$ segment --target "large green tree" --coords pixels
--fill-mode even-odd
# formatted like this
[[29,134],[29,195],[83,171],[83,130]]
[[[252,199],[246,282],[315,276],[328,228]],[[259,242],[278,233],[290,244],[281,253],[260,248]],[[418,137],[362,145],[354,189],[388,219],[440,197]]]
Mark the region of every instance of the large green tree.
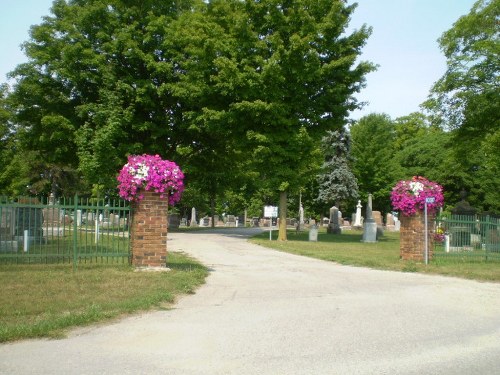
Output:
[[280,192],[280,223],[279,240],[286,240],[286,220],[287,192],[299,189],[304,182],[312,161],[311,156],[327,130],[341,129],[345,123],[348,112],[358,106],[352,95],[363,87],[365,74],[374,69],[373,64],[356,61],[370,33],[369,29],[365,27],[348,34],[347,25],[356,5],[348,5],[343,1],[333,0],[296,0],[292,1],[266,0],[258,1],[248,0],[244,2],[247,21],[238,53],[242,57],[237,59],[236,69],[248,78],[243,81],[250,88],[230,106],[245,146],[253,151],[251,156],[254,168],[261,173],[261,179],[267,186]]
[[171,0],[167,1],[91,0],[55,0],[51,14],[31,30],[31,38],[24,46],[29,62],[18,67],[12,75],[18,80],[11,97],[16,115],[17,134],[25,151],[33,151],[43,159],[45,166],[54,166],[58,171],[78,169],[89,183],[111,187],[117,171],[129,153],[157,153],[165,157],[177,157],[184,162],[188,180],[208,191],[211,200],[228,187],[234,190],[250,178],[259,181],[252,189],[281,192],[281,223],[280,238],[286,239],[285,227],[287,192],[300,187],[313,162],[313,153],[326,131],[342,128],[349,112],[359,106],[352,95],[363,87],[365,74],[374,68],[372,64],[357,61],[370,32],[366,26],[348,33],[347,26],[355,5],[347,5],[343,0]]
[[434,121],[451,130],[456,160],[460,162],[462,169],[468,172],[469,179],[474,181],[468,184],[464,178],[460,182],[462,186],[469,189],[474,201],[487,209],[500,209],[500,180],[498,172],[500,168],[500,80],[498,72],[500,71],[500,45],[498,21],[500,17],[500,0],[478,0],[469,13],[459,18],[452,27],[441,36],[439,44],[447,60],[447,70],[441,79],[436,82],[425,105],[434,117]]
[[29,62],[18,66],[12,75],[17,81],[11,96],[15,109],[18,138],[22,140],[25,150],[37,151],[45,164],[57,166],[60,170],[78,168],[90,183],[112,186],[117,171],[128,153],[157,153],[170,156],[175,148],[175,125],[180,110],[165,88],[165,83],[172,80],[172,61],[162,45],[169,23],[184,9],[190,9],[193,1],[185,0],[156,1],[152,0],[136,2],[121,0],[55,0],[51,9],[52,14],[44,18],[42,23],[31,28],[31,39],[23,45]]
[[372,113],[363,117],[353,124],[350,129],[352,140],[352,144],[351,153],[354,160],[352,167],[353,172],[357,179],[361,198],[365,201],[370,192],[373,196],[373,209],[387,212],[391,210],[390,201],[390,191],[401,175],[401,170],[394,156],[396,149],[396,133],[394,123],[388,115]]

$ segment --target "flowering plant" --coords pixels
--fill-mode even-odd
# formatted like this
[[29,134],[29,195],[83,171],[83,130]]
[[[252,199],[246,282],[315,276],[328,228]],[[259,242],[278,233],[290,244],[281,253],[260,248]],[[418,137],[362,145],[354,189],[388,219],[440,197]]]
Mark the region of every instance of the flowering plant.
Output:
[[444,202],[443,191],[442,186],[423,177],[418,176],[414,176],[411,180],[407,181],[403,180],[398,182],[391,192],[391,200],[393,208],[401,211],[404,215],[409,216],[413,215],[418,211],[424,209],[426,198],[434,198],[434,203],[427,203],[428,210],[434,211],[437,208],[442,206]]
[[174,205],[180,200],[184,187],[183,181],[184,175],[176,163],[166,160],[161,159],[159,155],[130,155],[128,158],[128,163],[123,166],[117,178],[119,183],[119,194],[122,198],[130,201],[134,200],[139,201],[144,197],[141,192],[142,190],[158,192],[161,198],[168,197],[168,201],[170,205]]
[[438,227],[435,232],[434,235],[434,241],[439,243],[444,242],[445,238],[445,232],[443,228],[442,227]]

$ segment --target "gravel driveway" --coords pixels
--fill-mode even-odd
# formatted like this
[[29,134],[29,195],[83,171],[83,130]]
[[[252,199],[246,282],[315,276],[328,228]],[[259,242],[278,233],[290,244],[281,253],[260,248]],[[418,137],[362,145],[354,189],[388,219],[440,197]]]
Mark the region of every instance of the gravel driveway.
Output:
[[345,266],[269,250],[246,242],[247,230],[229,230],[225,231],[182,233],[169,233],[169,251],[183,251],[197,258],[211,269],[207,282],[196,294],[182,298],[173,310],[152,312],[130,317],[108,325],[75,330],[64,340],[31,340],[0,346],[0,374],[312,374],[498,374],[500,370],[500,284],[476,282],[444,277],[372,270]]

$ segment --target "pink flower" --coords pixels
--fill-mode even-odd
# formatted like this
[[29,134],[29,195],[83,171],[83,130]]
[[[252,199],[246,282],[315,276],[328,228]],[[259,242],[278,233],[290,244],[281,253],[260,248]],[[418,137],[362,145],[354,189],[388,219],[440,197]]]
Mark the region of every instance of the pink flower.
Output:
[[161,198],[168,197],[169,205],[174,205],[180,200],[184,187],[183,181],[184,175],[176,163],[166,160],[161,159],[159,155],[129,155],[128,162],[121,170],[117,178],[118,182],[119,194],[122,198],[130,201],[134,200],[139,201],[144,198],[140,191],[146,190],[160,193]]
[[434,197],[434,203],[427,203],[427,207],[430,212],[434,211],[438,208],[443,206],[444,203],[443,190],[442,186],[423,177],[415,176],[409,181],[399,181],[393,189],[391,193],[391,200],[393,208],[402,212],[406,216],[414,215],[416,212],[424,209],[426,198]]

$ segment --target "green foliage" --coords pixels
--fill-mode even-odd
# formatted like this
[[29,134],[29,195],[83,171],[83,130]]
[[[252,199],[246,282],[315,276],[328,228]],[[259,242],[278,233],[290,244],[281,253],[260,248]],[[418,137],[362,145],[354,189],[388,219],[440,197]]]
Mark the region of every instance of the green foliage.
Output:
[[[52,6],[52,14],[31,29],[31,38],[24,46],[29,61],[17,67],[12,75],[17,81],[9,96],[16,125],[16,138],[22,150],[35,153],[42,160],[34,169],[57,171],[77,171],[75,181],[85,180],[85,186],[100,185],[108,189],[116,187],[115,176],[128,154],[149,153],[176,160],[186,172],[187,182],[203,192],[213,212],[218,197],[244,186],[250,195],[260,189],[297,190],[309,179],[317,163],[315,156],[319,141],[326,131],[343,128],[349,111],[359,107],[353,95],[363,87],[365,74],[375,69],[371,63],[356,61],[371,31],[366,25],[348,34],[348,22],[355,7],[340,0],[251,1],[223,0],[205,2],[200,0],[156,1],[152,0],[132,4],[128,1],[57,1]],[[31,171],[22,176],[35,186]],[[71,187],[61,179],[49,184]]]
[[398,164],[394,158],[396,135],[394,123],[386,114],[370,114],[362,118],[351,126],[350,130],[352,139],[352,144],[351,153],[354,160],[352,167],[353,172],[357,179],[361,198],[363,201],[367,201],[367,196],[370,192],[373,197],[373,209],[387,212],[391,210],[390,199],[390,193],[393,187],[401,175]]
[[345,131],[329,131],[326,136],[322,138],[322,150],[325,160],[321,168],[321,172],[318,176],[319,186],[319,192],[317,200],[328,205],[334,204],[338,207],[343,207],[342,203],[358,198],[358,188],[357,181],[350,168],[350,139],[349,134]]
[[434,122],[452,130],[454,157],[460,164],[459,169],[465,172],[463,178],[456,182],[470,192],[470,199],[477,208],[500,211],[500,179],[498,173],[500,166],[500,149],[499,145],[500,131],[500,94],[498,72],[500,68],[499,58],[500,44],[498,36],[498,19],[500,15],[500,0],[478,0],[469,13],[461,17],[439,40],[440,46],[447,60],[447,71],[432,89],[429,100],[424,104],[433,117]]

